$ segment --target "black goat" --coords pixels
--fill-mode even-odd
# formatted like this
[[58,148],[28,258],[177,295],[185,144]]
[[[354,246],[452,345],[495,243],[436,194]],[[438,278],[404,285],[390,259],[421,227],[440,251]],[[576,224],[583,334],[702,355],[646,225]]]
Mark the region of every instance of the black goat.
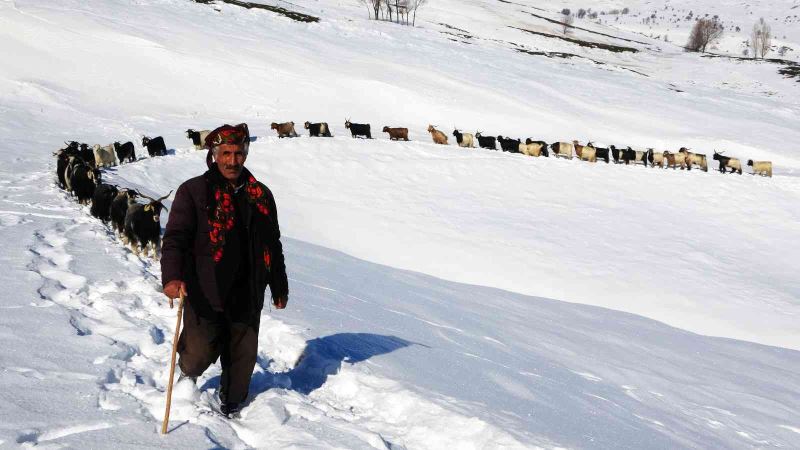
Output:
[[157,256],[160,251],[161,235],[160,215],[162,210],[168,209],[161,202],[172,194],[172,190],[168,194],[158,199],[154,199],[145,195],[139,193],[138,195],[149,200],[147,204],[134,203],[129,206],[126,213],[124,225],[124,234],[133,251],[137,254],[141,251],[147,252],[148,246],[152,243],[153,257]]
[[478,139],[479,147],[489,149],[496,150],[496,138],[492,136],[487,136],[485,137],[481,135],[481,132],[476,132],[475,137]]
[[69,163],[69,157],[66,149],[61,149],[54,154],[57,156],[56,167],[57,183],[60,189],[66,189],[66,180],[65,176],[67,167]]
[[118,234],[124,237],[123,233],[125,225],[125,220],[129,206],[130,205],[135,203],[135,199],[137,194],[134,190],[124,189],[118,191],[117,195],[115,196],[110,205],[109,214],[112,225],[112,229]]
[[92,169],[97,167],[95,156],[93,151],[86,143],[80,144],[78,154],[83,161],[87,163]]
[[505,138],[501,135],[499,135],[496,140],[500,142],[501,149],[505,152],[519,153],[519,146],[522,140],[516,139]]
[[110,219],[111,205],[119,191],[117,186],[108,184],[99,184],[95,189],[90,210],[90,214],[104,222],[108,222]]
[[371,133],[371,129],[370,124],[361,124],[353,123],[347,118],[345,122],[345,127],[351,131],[351,136],[354,138],[361,136],[364,136],[368,139],[372,139]]
[[75,158],[78,162],[72,166],[71,186],[71,190],[73,194],[77,199],[80,204],[88,204],[93,197],[96,187],[100,182],[100,171],[91,167],[85,162],[79,158]]
[[121,165],[124,159],[130,162],[134,162],[136,159],[134,144],[129,141],[121,145],[118,141],[113,143],[117,158]]
[[164,156],[166,153],[166,147],[163,138],[160,136],[151,139],[145,135],[142,139],[142,146],[146,148],[150,157],[159,156]]

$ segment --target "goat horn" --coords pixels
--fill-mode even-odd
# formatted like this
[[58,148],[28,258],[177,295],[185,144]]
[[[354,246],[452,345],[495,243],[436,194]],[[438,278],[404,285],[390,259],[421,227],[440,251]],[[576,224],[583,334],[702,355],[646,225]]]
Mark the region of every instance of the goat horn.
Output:
[[151,201],[155,201],[152,197],[146,196],[148,195],[143,194],[137,190],[133,189],[132,191],[138,196],[149,200]]
[[170,190],[170,192],[164,196],[160,197],[156,202],[161,202],[161,201],[166,199],[167,198],[172,194],[173,190]]

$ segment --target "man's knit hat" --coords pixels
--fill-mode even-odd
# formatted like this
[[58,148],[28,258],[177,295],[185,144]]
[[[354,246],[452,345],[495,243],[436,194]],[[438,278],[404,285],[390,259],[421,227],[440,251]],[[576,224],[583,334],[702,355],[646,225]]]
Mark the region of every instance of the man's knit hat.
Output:
[[246,123],[240,123],[239,125],[233,126],[226,124],[213,130],[205,139],[204,146],[209,149],[213,149],[216,145],[230,144],[242,146],[245,151],[249,150],[250,137],[248,127]]
[[226,124],[213,130],[206,138],[204,142],[204,147],[208,149],[206,160],[208,167],[211,168],[213,164],[213,148],[218,145],[227,144],[240,145],[246,154],[249,149],[250,137],[248,127],[246,123],[241,123],[235,126]]

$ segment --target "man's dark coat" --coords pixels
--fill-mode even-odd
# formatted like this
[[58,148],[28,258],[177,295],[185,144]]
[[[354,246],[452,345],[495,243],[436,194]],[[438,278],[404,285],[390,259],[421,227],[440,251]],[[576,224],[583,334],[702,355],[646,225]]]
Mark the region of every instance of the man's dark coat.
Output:
[[[161,263],[163,286],[174,280],[183,280],[187,286],[187,299],[198,314],[207,318],[221,312],[234,322],[257,324],[264,301],[265,289],[269,285],[273,299],[288,297],[288,284],[275,202],[273,195],[267,187],[259,183],[266,193],[269,212],[266,216],[258,212],[255,205],[246,201],[246,192],[239,192],[236,227],[228,232],[222,261],[215,263],[212,256],[209,219],[214,207],[214,187],[226,182],[214,164],[209,161],[209,170],[204,174],[184,182],[176,192],[163,239]],[[269,249],[270,265],[268,269],[264,262],[263,251],[265,247]],[[246,180],[253,175],[245,168],[240,179]],[[241,267],[245,267],[246,273],[237,272]]]

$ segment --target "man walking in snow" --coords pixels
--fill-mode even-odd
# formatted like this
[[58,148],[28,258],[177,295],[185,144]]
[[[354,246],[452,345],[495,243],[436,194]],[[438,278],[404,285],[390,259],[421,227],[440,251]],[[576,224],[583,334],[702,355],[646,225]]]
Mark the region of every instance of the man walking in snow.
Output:
[[246,123],[235,126],[225,125],[214,130],[206,138],[208,172],[183,183],[177,191],[163,238],[161,263],[164,294],[171,299],[185,295],[184,326],[178,342],[179,366],[183,377],[197,378],[220,357],[222,369],[219,391],[222,413],[229,416],[238,412],[246,399],[257,354],[259,324],[266,288],[269,284],[273,304],[279,309],[285,308],[288,300],[288,284],[274,197],[269,189],[243,167],[249,151],[249,133]]

